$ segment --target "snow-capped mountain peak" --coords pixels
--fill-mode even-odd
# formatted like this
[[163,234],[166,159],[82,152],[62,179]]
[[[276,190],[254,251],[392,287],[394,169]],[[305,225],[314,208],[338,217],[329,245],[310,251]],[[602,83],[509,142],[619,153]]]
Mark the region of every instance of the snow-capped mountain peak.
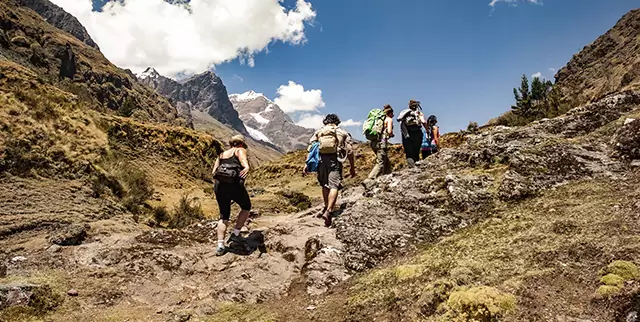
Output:
[[161,76],[154,68],[150,67],[148,67],[145,71],[139,74],[135,74],[138,79],[148,79],[146,78],[156,79],[160,77]]
[[265,95],[261,93],[257,93],[252,90],[251,90],[241,94],[235,94],[229,95],[230,99],[231,99],[238,102],[254,100],[254,99],[262,97],[268,100]]

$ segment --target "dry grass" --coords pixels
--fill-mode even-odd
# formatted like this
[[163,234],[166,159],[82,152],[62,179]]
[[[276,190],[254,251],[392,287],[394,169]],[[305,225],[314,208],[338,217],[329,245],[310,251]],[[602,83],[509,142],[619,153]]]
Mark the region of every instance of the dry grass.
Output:
[[[618,182],[581,182],[546,194],[542,198],[507,207],[493,218],[448,237],[423,251],[411,260],[370,272],[357,279],[351,289],[352,294],[349,300],[350,312],[361,318],[369,317],[375,312],[390,312],[412,319],[451,318],[452,311],[457,314],[461,310],[450,307],[452,303],[471,302],[468,292],[471,285],[483,285],[483,292],[473,292],[475,297],[489,289],[497,295],[481,297],[505,303],[498,305],[510,320],[518,320],[518,316],[526,316],[528,307],[519,307],[516,312],[512,295],[519,296],[534,283],[551,280],[562,271],[572,276],[592,276],[591,281],[565,281],[563,285],[536,285],[549,289],[581,290],[582,297],[566,299],[585,310],[589,309],[590,295],[596,290],[603,258],[634,257],[627,252],[640,247],[640,240],[635,233],[640,228],[628,211],[621,211],[622,207],[640,196],[640,190],[631,188],[621,194]],[[616,261],[606,267],[602,274],[623,274],[622,280],[631,280],[637,276],[637,268],[632,262]],[[607,276],[607,285],[599,291],[611,295],[611,287],[622,289]],[[569,230],[556,229],[560,223],[571,223]],[[592,215],[595,208],[599,211],[597,216]],[[416,297],[421,298],[412,307]]]

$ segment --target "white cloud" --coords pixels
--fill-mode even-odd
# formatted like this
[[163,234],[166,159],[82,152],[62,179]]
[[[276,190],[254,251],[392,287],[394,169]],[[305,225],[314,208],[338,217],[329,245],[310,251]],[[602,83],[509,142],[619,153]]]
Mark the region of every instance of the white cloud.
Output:
[[318,89],[305,90],[303,86],[292,81],[289,81],[287,85],[282,85],[278,88],[277,93],[279,96],[273,101],[286,113],[292,113],[300,111],[303,112],[313,112],[325,106],[322,96],[322,91]]
[[235,80],[236,80],[242,83],[244,82],[244,79],[240,76],[236,74],[234,74],[232,78]]
[[532,76],[532,78],[537,78],[542,79],[542,73],[540,72],[536,72],[538,73],[534,73]]
[[548,68],[548,69],[550,72],[555,74],[557,70],[554,68]]
[[280,0],[191,0],[189,5],[173,5],[161,0],[140,0],[110,1],[104,7],[102,12],[92,12],[92,0],[51,0],[56,4],[77,17],[98,44],[107,58],[120,67],[128,68],[135,72],[142,72],[148,66],[153,66],[161,73],[172,77],[182,72],[189,74],[202,72],[217,64],[239,58],[241,62],[253,67],[255,64],[254,55],[266,49],[269,44],[277,41],[297,45],[305,42],[305,23],[311,23],[316,15],[310,3],[304,0],[296,0],[296,8],[286,10]]
[[489,4],[489,6],[494,7],[495,7],[495,5],[501,2],[513,5],[517,5],[518,2],[524,2],[534,4],[542,5],[542,1],[540,0],[492,0]]
[[300,119],[296,124],[303,127],[307,128],[316,129],[321,128],[323,125],[324,116],[316,114],[304,114],[302,115],[301,115]]
[[352,119],[348,119],[348,120],[341,122],[340,126],[347,127],[352,127],[361,126],[362,124],[363,123],[359,121],[355,121]]

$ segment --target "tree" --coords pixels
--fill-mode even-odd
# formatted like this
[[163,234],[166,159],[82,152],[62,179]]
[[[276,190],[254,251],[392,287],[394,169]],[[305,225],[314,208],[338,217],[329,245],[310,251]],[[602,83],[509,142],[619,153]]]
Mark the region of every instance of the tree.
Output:
[[541,81],[539,77],[534,77],[531,83],[531,99],[534,101],[542,101],[546,96],[547,89],[546,88],[546,82]]
[[529,89],[529,82],[525,74],[522,77],[520,89],[514,88],[514,94],[516,101],[516,105],[512,106],[513,111],[517,114],[524,117],[530,117],[533,111],[533,106],[531,98],[531,93]]

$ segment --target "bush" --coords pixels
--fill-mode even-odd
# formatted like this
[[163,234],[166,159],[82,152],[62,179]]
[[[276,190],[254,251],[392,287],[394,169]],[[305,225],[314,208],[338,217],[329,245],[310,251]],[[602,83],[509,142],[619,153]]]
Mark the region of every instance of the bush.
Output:
[[467,132],[472,133],[474,134],[478,132],[479,128],[479,126],[477,122],[470,122],[467,127]]
[[170,218],[169,212],[166,207],[166,206],[162,205],[161,206],[157,206],[152,209],[153,217],[156,223],[160,224],[169,220]]
[[294,191],[285,191],[280,193],[284,197],[289,201],[289,203],[299,211],[302,211],[311,208],[311,199],[306,195],[302,193]]
[[141,206],[152,196],[154,191],[150,180],[145,172],[139,169],[134,167],[129,163],[125,163],[123,167],[118,172],[118,178],[125,189],[125,196],[123,200],[123,205],[129,210],[135,213],[139,212]]
[[516,299],[513,295],[502,292],[496,288],[485,286],[478,286],[480,287],[464,288],[452,292],[446,304],[448,309],[447,316],[453,319],[459,319],[477,321],[496,321],[508,313],[515,311],[516,307]]
[[172,216],[168,224],[168,228],[177,229],[184,228],[192,224],[205,219],[204,213],[202,209],[201,205],[197,198],[192,198],[187,195],[183,195],[180,199],[178,205],[174,208]]

